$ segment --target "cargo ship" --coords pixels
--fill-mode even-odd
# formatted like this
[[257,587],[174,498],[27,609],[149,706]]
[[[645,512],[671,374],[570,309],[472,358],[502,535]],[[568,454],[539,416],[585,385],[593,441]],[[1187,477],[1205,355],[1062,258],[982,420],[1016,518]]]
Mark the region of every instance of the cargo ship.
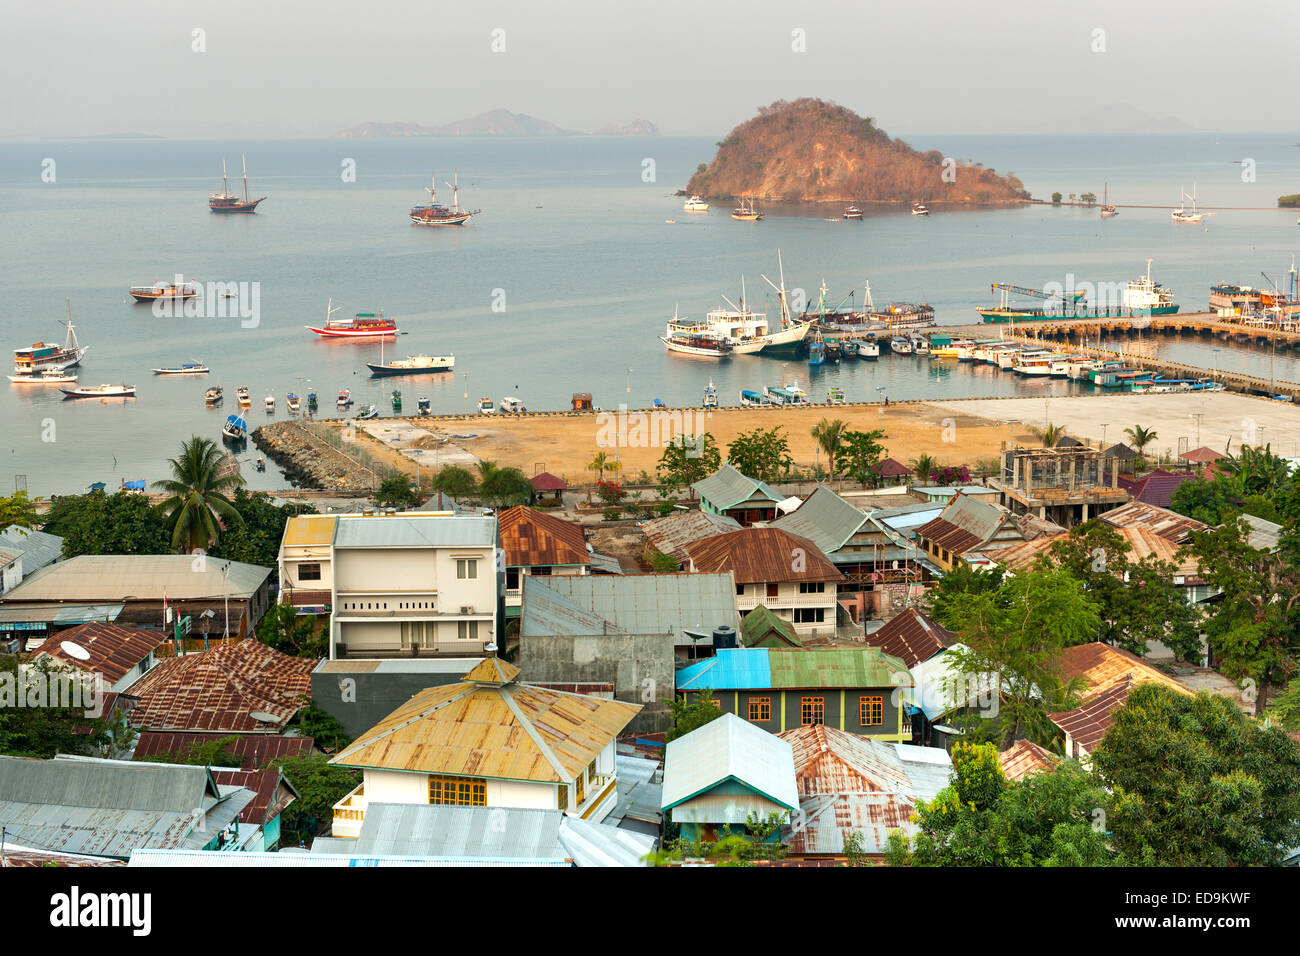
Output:
[[436,174],[432,176],[431,187],[427,188],[432,201],[427,205],[413,207],[408,215],[411,222],[418,225],[435,226],[463,226],[472,216],[482,213],[480,209],[469,210],[459,207],[458,198],[458,171],[454,176],[454,182],[448,185],[453,189],[453,203],[451,207],[436,202]]
[[[1083,304],[1083,292],[1075,291],[1067,298],[1065,294],[1025,288],[999,283],[992,284],[992,291],[1002,293],[1000,306],[975,309],[985,323],[1001,323],[1063,318],[1070,319],[1159,316],[1176,314],[1180,307],[1174,300],[1173,292],[1151,278],[1151,259],[1147,258],[1147,274],[1127,282],[1119,306],[1099,308]],[[1009,298],[1012,293],[1045,299],[1045,305],[1037,307],[1011,306]]]
[[264,196],[256,200],[249,200],[248,195],[246,161],[241,153],[241,161],[243,165],[243,197],[241,198],[228,192],[228,180],[225,160],[222,161],[223,179],[222,192],[215,194],[210,194],[208,205],[211,212],[218,213],[254,213],[258,205],[268,197]]
[[357,313],[354,318],[334,320],[331,315],[340,309],[332,308],[332,298],[327,305],[327,321],[320,327],[304,326],[310,331],[320,336],[330,338],[367,338],[395,336],[399,331],[394,320],[386,317],[382,312],[372,313]]
[[151,302],[163,299],[168,299],[184,301],[201,294],[195,282],[169,283],[160,281],[151,286],[130,287],[129,294],[138,302]]

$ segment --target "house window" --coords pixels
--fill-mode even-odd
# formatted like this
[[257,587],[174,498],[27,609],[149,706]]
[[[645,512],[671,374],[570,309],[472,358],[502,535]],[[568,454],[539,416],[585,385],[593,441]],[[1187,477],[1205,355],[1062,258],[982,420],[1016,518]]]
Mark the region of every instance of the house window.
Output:
[[530,568],[530,574],[533,576],[551,576],[553,571],[552,566],[539,566]]
[[458,621],[458,639],[465,640],[477,640],[479,621]]
[[486,789],[484,780],[475,778],[429,775],[429,803],[440,805],[475,806],[486,806]]
[[766,586],[766,596],[772,598],[778,597],[778,593],[779,585],[776,583],[768,583]]
[[801,702],[801,725],[823,724],[825,715],[825,697],[802,697]]
[[796,624],[801,623],[823,623],[825,615],[825,608],[796,608],[794,611],[794,621]]
[[751,697],[748,701],[748,720],[755,722],[766,722],[771,720],[771,697]]
[[557,807],[562,811],[568,810],[568,793],[569,787],[565,784],[560,784],[557,788]]
[[861,696],[859,702],[859,722],[861,726],[883,726],[883,696]]
[[298,566],[298,581],[321,581],[321,563],[305,563]]
[[588,767],[586,773],[589,780],[595,782],[597,775],[597,766],[598,758],[595,758]]
[[507,590],[518,590],[520,586],[520,569],[516,568],[507,568],[506,575],[506,586]]
[[477,571],[478,559],[456,559],[456,577],[459,579],[477,579]]
[[825,582],[801,582],[799,585],[799,593],[804,594],[820,594],[825,592]]
[[745,584],[736,584],[736,594],[739,596],[743,596],[745,591]]
[[580,807],[585,800],[585,780],[583,774],[579,774],[575,780],[574,784],[575,788],[575,807]]
[[432,622],[417,622],[402,622],[400,626],[400,640],[402,648],[419,647],[432,647],[436,645],[434,626]]

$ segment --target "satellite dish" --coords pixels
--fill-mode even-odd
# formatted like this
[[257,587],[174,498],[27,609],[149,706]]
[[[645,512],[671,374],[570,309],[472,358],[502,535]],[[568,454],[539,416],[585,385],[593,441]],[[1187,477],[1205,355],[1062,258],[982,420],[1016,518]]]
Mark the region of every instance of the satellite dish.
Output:
[[91,655],[85,648],[74,642],[65,640],[61,642],[60,647],[63,652],[76,659],[84,661],[89,660]]
[[273,723],[277,724],[281,722],[280,718],[275,715],[262,711],[253,711],[249,716],[255,720],[265,723]]

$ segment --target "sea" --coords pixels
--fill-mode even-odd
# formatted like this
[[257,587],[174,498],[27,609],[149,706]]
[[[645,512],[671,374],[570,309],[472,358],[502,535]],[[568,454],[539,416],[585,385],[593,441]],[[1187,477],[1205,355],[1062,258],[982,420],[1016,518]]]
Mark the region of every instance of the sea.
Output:
[[[1212,283],[1285,286],[1300,240],[1295,210],[1274,209],[1277,196],[1300,191],[1300,147],[1293,134],[951,135],[919,133],[906,137],[913,146],[1016,174],[1035,197],[1107,190],[1112,203],[1150,205],[1102,222],[1096,209],[1042,206],[950,210],[936,204],[930,217],[911,216],[906,206],[864,206],[864,220],[836,222],[841,206],[769,206],[761,223],[735,222],[727,206],[689,215],[676,193],[717,147],[705,137],[608,137],[262,140],[83,139],[0,142],[0,341],[5,349],[64,339],[68,309],[84,346],[81,384],[128,383],[139,390],[132,400],[64,399],[55,386],[0,385],[0,495],[22,487],[33,495],[77,493],[92,484],[163,478],[182,441],[196,434],[217,439],[240,384],[252,390],[249,427],[286,416],[285,395],[316,390],[325,416],[341,388],[390,415],[389,392],[400,387],[408,414],[423,395],[437,414],[473,411],[481,397],[518,397],[530,410],[567,409],[574,392],[591,392],[598,408],[696,405],[711,380],[725,405],[738,403],[739,390],[796,381],[817,401],[835,384],[853,401],[1067,394],[1090,387],[1066,381],[1028,381],[987,368],[888,355],[810,370],[804,362],[744,355],[720,361],[667,353],[659,338],[674,312],[696,318],[730,300],[779,315],[771,284],[783,281],[795,299],[862,302],[867,281],[875,302],[929,302],[942,325],[975,323],[995,281],[1040,289],[1049,283],[1123,282],[1150,270],[1188,312],[1204,310]],[[435,379],[371,379],[363,363],[380,359],[380,345],[320,340],[305,328],[322,322],[331,301],[339,316],[383,310],[405,333],[385,347],[384,357],[454,353],[455,372]],[[1189,364],[1300,381],[1296,355],[1153,336],[1141,348]],[[133,302],[127,289],[174,279],[242,283],[245,314],[167,315]],[[464,228],[421,228],[406,219],[435,175],[441,202],[456,171],[462,205],[483,210]],[[205,207],[225,160],[238,192],[241,155],[247,156],[250,196],[268,196],[255,215],[213,215]],[[1169,213],[1194,188],[1200,206],[1229,206],[1197,225],[1175,225]],[[255,473],[249,445],[242,472],[252,488],[286,488],[274,465]],[[211,366],[207,376],[154,376],[149,369],[194,361]],[[202,394],[210,383],[224,386],[224,406],[205,408]],[[267,393],[278,400],[274,417],[262,410]]]

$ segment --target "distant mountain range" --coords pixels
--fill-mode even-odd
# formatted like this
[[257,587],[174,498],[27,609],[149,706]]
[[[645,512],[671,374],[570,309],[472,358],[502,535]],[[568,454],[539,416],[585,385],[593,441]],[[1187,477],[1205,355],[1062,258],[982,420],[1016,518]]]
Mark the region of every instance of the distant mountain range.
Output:
[[[495,109],[470,118],[439,126],[428,126],[416,123],[398,122],[386,123],[366,122],[335,132],[334,139],[449,136],[549,136],[584,135],[579,131],[564,129],[548,121],[527,115],[514,113],[504,109]],[[659,135],[658,129],[648,121],[637,119],[627,126],[607,125],[596,131],[596,135],[611,135],[634,136]]]
[[1143,132],[1164,133],[1196,131],[1196,127],[1177,117],[1170,116],[1158,117],[1146,113],[1128,103],[1114,103],[1071,118],[1070,129],[1075,132],[1086,133],[1112,133]]

